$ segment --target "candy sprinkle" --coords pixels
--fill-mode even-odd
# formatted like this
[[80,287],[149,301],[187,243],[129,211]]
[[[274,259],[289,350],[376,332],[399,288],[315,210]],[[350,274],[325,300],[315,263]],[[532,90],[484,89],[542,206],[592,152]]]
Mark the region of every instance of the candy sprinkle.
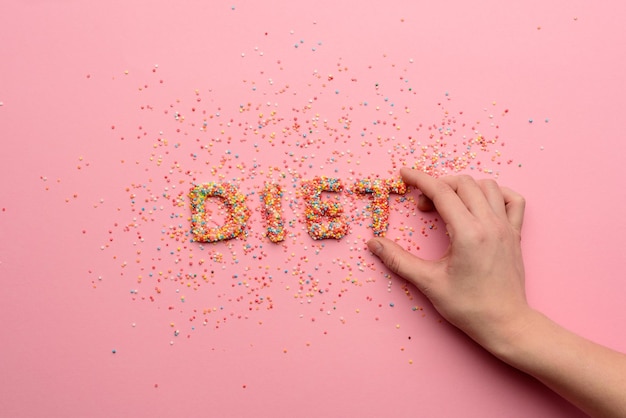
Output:
[[[189,193],[192,213],[191,218],[191,229],[193,236],[193,241],[202,242],[215,242],[234,238],[244,233],[247,219],[249,218],[250,212],[246,205],[245,196],[238,192],[237,188],[233,185],[228,183],[219,184],[212,182],[193,187]],[[227,212],[224,226],[211,228],[207,226],[206,202],[207,197],[217,197],[222,199]]]
[[266,221],[267,237],[273,242],[279,242],[284,240],[285,233],[284,228],[284,222],[281,215],[282,209],[281,203],[282,191],[281,187],[278,184],[266,183],[261,197],[264,207],[264,216]]
[[330,238],[339,239],[346,235],[348,228],[347,222],[343,216],[343,208],[339,202],[331,202],[323,201],[321,197],[323,191],[337,192],[341,192],[343,187],[339,179],[322,176],[303,182],[302,187],[303,197],[306,202],[306,207],[305,211],[306,223],[309,234],[312,238],[317,240]]
[[407,185],[399,178],[397,179],[364,179],[357,182],[354,187],[354,192],[361,194],[372,194],[371,210],[372,214],[372,228],[376,236],[384,236],[388,228],[389,210],[389,203],[390,193],[403,194],[407,193]]

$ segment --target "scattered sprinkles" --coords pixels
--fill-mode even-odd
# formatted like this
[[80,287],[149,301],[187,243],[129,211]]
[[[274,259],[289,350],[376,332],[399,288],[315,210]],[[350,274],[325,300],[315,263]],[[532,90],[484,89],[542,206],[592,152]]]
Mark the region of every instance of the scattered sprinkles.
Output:
[[[390,312],[402,311],[427,316],[428,309],[420,307],[409,286],[398,281],[367,249],[366,243],[372,236],[386,236],[417,254],[434,237],[445,238],[445,231],[436,214],[417,211],[417,193],[397,178],[400,167],[416,168],[436,177],[467,171],[496,178],[514,159],[506,158],[500,128],[514,112],[490,100],[483,112],[455,108],[454,92],[442,91],[438,98],[421,95],[418,77],[419,57],[377,58],[368,65],[356,67],[337,56],[335,63],[292,76],[285,69],[303,68],[299,58],[324,53],[325,42],[292,29],[286,33],[262,32],[262,36],[285,36],[284,51],[264,50],[260,41],[233,52],[233,58],[246,58],[246,75],[231,83],[236,95],[205,83],[192,90],[173,92],[160,74],[161,66],[153,64],[143,71],[118,69],[111,82],[122,98],[134,97],[120,120],[109,120],[103,132],[123,150],[115,163],[130,175],[117,188],[126,197],[126,205],[113,207],[107,195],[89,200],[89,209],[109,212],[110,225],[79,225],[77,233],[86,238],[101,237],[95,250],[110,261],[113,274],[94,267],[89,273],[93,289],[106,285],[116,273],[128,286],[127,297],[134,301],[154,304],[172,317],[163,324],[166,345],[177,346],[205,328],[219,330],[234,321],[253,319],[255,326],[264,326],[263,313],[294,310],[303,323],[320,330],[330,321],[347,326],[352,322],[370,320],[393,329],[401,329]],[[62,190],[66,205],[76,205],[90,195],[79,188],[70,191],[49,174],[40,178],[46,191]],[[78,177],[98,168],[88,154],[71,163]],[[120,72],[134,87],[119,86]],[[150,90],[163,89],[156,100]],[[93,85],[94,73],[85,76]]]

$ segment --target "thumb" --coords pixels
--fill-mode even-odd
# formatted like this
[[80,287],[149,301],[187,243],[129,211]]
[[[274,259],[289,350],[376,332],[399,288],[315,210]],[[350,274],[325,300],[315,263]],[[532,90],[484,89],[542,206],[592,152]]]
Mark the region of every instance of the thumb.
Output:
[[428,289],[432,280],[433,274],[433,263],[422,259],[412,254],[394,242],[388,239],[379,237],[380,238],[374,238],[366,243],[370,251],[380,258],[381,261],[393,272],[413,283],[420,291],[428,296]]

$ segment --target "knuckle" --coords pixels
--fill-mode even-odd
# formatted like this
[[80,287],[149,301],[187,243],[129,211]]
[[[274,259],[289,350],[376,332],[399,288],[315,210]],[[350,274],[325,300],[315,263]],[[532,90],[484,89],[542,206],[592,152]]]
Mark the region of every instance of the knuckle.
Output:
[[487,232],[484,228],[478,227],[480,228],[473,228],[469,233],[467,237],[468,241],[475,244],[479,245],[489,240],[490,234],[488,230]]
[[522,195],[515,193],[510,196],[508,201],[507,204],[508,207],[516,207],[524,211],[526,206],[526,200]]
[[475,181],[475,179],[471,176],[466,174],[462,174],[458,176],[458,180],[459,184],[465,184],[474,183]]
[[526,204],[526,200],[524,196],[507,187],[502,187],[502,188],[506,193],[508,197],[508,201],[512,204],[516,206],[520,206],[523,208]]
[[458,235],[458,240],[461,241],[467,245],[479,244],[487,240],[489,236],[489,233],[480,222],[472,222],[464,227]]
[[493,179],[481,179],[479,182],[480,186],[486,189],[498,189],[499,187],[498,183]]

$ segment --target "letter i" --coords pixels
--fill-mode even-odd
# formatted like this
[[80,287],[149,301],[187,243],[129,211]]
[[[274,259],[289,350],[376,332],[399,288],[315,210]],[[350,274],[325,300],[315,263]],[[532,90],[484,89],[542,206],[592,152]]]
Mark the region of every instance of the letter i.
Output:
[[263,211],[266,224],[267,236],[272,242],[279,242],[284,240],[284,222],[282,218],[282,203],[281,205],[282,190],[280,185],[266,182],[261,197],[263,204]]

